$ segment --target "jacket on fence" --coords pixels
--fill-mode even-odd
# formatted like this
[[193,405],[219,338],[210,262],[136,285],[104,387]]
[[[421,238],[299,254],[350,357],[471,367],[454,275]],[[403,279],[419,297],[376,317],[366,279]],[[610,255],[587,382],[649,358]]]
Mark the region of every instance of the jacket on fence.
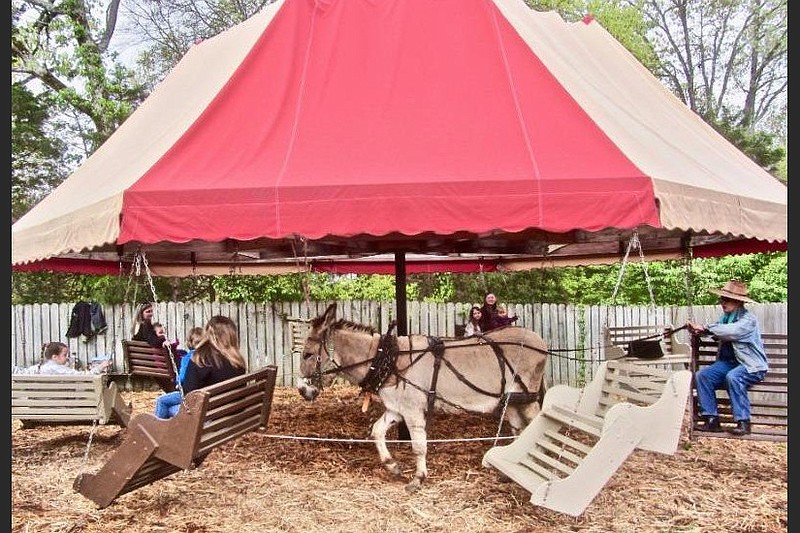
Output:
[[96,302],[91,302],[79,301],[72,309],[70,321],[66,335],[68,338],[74,338],[83,335],[88,339],[93,337],[106,331],[107,326],[102,307]]

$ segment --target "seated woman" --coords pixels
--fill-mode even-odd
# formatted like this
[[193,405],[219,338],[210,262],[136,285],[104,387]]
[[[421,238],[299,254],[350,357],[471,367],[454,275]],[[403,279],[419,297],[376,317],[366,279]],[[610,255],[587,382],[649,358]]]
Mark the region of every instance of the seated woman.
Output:
[[133,340],[146,342],[153,347],[171,346],[171,344],[163,333],[159,335],[153,322],[154,309],[152,303],[143,303],[138,308],[134,318],[131,332]]
[[[184,394],[246,373],[246,361],[240,352],[238,332],[235,324],[230,318],[218,315],[211,318],[206,326],[201,339],[188,361],[182,385]],[[165,412],[156,411],[156,416],[160,418],[168,418],[176,415],[180,407],[180,400],[178,404],[165,408]]]

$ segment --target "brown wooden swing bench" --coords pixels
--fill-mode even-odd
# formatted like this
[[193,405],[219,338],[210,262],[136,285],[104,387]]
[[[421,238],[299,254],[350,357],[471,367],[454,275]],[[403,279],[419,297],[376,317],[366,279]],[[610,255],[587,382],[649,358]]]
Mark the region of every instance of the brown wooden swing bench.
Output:
[[[786,442],[788,437],[788,335],[781,333],[761,333],[769,368],[764,380],[752,386],[748,390],[751,406],[751,434],[735,437],[726,431],[717,433],[694,430],[690,424],[690,439],[702,436]],[[694,336],[692,340],[692,366],[693,374],[716,361],[718,343],[711,337]],[[730,400],[725,389],[716,392],[721,425],[725,428],[733,427],[734,422],[731,410]],[[694,379],[692,379],[692,399],[691,406],[693,414],[698,413],[699,409]]]
[[130,376],[148,378],[154,381],[166,392],[176,391],[176,373],[169,350],[163,347],[153,347],[145,341],[127,340],[122,340],[122,349],[125,365]]
[[254,372],[190,392],[184,397],[184,403],[175,417],[164,420],[147,413],[138,414],[130,422],[125,439],[96,473],[80,473],[73,483],[74,490],[96,503],[99,508],[107,507],[119,496],[180,471],[199,466],[213,449],[252,430],[266,428],[270,413],[278,367],[271,365]]

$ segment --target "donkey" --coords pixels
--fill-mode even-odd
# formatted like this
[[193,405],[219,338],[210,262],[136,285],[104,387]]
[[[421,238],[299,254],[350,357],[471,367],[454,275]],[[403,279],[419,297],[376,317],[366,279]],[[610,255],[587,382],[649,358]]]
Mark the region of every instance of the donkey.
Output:
[[376,393],[386,409],[370,430],[382,464],[394,476],[401,476],[402,468],[392,457],[386,445],[386,432],[402,420],[408,427],[416,468],[413,478],[405,487],[408,492],[417,492],[427,475],[427,423],[435,409],[446,413],[471,412],[504,414],[514,434],[519,434],[538,413],[544,389],[544,374],[547,352],[546,345],[539,335],[524,327],[510,326],[479,336],[460,339],[413,335],[409,336],[381,335],[371,327],[336,318],[336,303],[332,303],[324,313],[311,321],[302,356],[297,390],[307,400],[312,400],[339,374],[368,393]]

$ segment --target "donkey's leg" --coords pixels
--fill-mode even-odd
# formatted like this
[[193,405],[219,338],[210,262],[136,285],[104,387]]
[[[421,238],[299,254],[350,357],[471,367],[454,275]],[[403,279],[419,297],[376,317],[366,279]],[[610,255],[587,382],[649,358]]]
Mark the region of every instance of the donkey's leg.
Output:
[[427,447],[427,441],[425,417],[423,412],[418,416],[405,416],[405,420],[408,427],[411,439],[412,453],[414,454],[416,462],[416,470],[413,478],[405,487],[406,491],[412,493],[420,489],[422,482],[427,478],[427,465],[426,461]]
[[391,455],[386,444],[386,434],[390,428],[399,422],[402,418],[399,414],[393,411],[386,410],[380,418],[373,424],[371,432],[372,437],[375,441],[380,460],[384,467],[393,475],[398,476],[402,476],[402,469]]

